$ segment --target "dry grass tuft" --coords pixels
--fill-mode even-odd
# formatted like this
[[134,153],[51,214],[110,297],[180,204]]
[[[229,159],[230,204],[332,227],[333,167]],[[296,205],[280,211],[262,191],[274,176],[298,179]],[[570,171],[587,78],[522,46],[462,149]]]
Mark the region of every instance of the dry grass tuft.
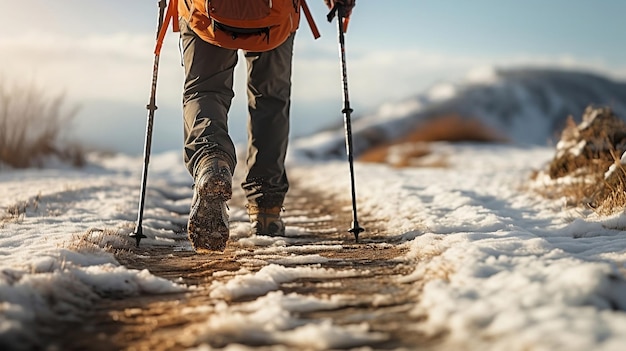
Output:
[[38,195],[31,199],[23,201],[18,202],[5,208],[5,213],[0,215],[0,228],[4,227],[4,224],[11,222],[20,222],[24,218],[25,214],[28,209],[37,210],[39,206],[39,203],[41,196],[39,193]]
[[566,197],[569,204],[578,206],[583,205],[591,208],[601,214],[611,214],[623,210],[626,206],[626,173],[622,156],[626,151],[626,123],[614,114],[610,108],[595,108],[591,106],[585,110],[581,123],[577,125],[571,117],[562,133],[561,138],[557,146],[556,155],[548,166],[546,172],[556,183],[542,191],[545,196],[552,197]]
[[75,235],[71,243],[66,247],[69,249],[74,251],[91,253],[96,252],[103,252],[115,253],[121,250],[121,251],[128,250],[130,243],[129,245],[128,235],[123,233],[119,230],[115,229],[107,228],[102,229],[98,228],[91,228],[81,234]]
[[621,155],[626,149],[626,124],[608,108],[598,108],[588,107],[583,115],[583,119],[580,125],[576,125],[570,115],[557,147],[557,154],[550,165],[549,174],[553,179],[565,176],[584,169],[599,170],[607,171],[609,166],[615,161],[615,154]]
[[458,115],[445,115],[432,118],[418,125],[413,131],[403,138],[371,149],[363,153],[358,160],[362,162],[388,163],[396,167],[407,167],[419,164],[431,167],[446,167],[446,160],[441,160],[425,163],[416,162],[416,159],[422,158],[430,154],[426,143],[436,141],[465,142],[503,142],[507,140],[502,137],[475,118],[464,118]]
[[66,109],[64,94],[50,96],[47,91],[32,84],[28,85],[10,85],[4,80],[0,80],[0,162],[15,168],[42,167],[45,159],[51,156],[55,156],[64,161],[76,166],[81,166],[85,164],[84,152],[79,145],[63,140],[64,134],[69,131],[71,122],[76,114],[77,108]]

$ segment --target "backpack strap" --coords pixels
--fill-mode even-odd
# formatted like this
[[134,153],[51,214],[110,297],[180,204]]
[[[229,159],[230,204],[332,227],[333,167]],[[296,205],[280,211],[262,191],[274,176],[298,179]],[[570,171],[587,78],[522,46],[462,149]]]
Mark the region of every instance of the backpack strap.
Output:
[[306,0],[300,0],[301,7],[304,13],[310,28],[314,37],[314,39],[318,39],[321,35],[312,16],[308,6],[306,2]]
[[172,28],[174,32],[178,32],[180,28],[179,29],[178,14],[178,0],[170,0],[165,17],[161,26],[157,38],[156,46],[154,51],[155,55],[159,55],[160,53],[167,29],[171,19],[172,23]]

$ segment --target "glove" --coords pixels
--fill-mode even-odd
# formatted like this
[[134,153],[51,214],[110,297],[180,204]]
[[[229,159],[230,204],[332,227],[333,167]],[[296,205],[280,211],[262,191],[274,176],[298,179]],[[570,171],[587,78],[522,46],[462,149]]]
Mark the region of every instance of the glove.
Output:
[[351,14],[353,8],[354,8],[356,0],[324,0],[329,9],[331,9],[336,5],[341,6],[345,9],[344,16],[348,18]]

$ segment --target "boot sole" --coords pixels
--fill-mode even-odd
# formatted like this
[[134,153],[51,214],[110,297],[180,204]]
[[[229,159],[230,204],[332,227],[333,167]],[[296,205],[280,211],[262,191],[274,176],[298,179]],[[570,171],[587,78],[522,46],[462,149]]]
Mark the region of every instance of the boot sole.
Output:
[[229,236],[229,224],[226,203],[232,196],[232,188],[229,182],[221,181],[218,179],[213,181],[213,184],[205,184],[202,188],[198,189],[198,199],[190,211],[188,226],[188,236],[196,252],[203,253],[214,251],[224,252]]

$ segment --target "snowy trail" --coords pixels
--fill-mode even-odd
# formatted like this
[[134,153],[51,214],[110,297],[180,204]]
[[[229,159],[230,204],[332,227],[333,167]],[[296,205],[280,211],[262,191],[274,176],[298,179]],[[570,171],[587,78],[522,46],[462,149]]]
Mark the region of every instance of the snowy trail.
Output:
[[367,229],[358,245],[347,231],[351,221],[348,174],[346,162],[298,160],[289,166],[293,186],[286,207],[287,234],[284,238],[250,237],[240,189],[231,202],[231,240],[225,254],[195,255],[183,232],[191,194],[191,181],[176,152],[153,157],[143,231],[148,235],[138,250],[127,236],[134,229],[141,160],[118,157],[96,161],[102,165],[79,172],[71,170],[13,171],[0,173],[1,208],[19,208],[20,216],[6,215],[0,226],[0,345],[13,350],[57,345],[60,349],[121,349],[133,346],[160,349],[322,350],[360,348],[384,349],[565,350],[622,350],[626,342],[622,331],[626,329],[626,221],[624,216],[602,218],[565,206],[565,200],[548,201],[528,190],[542,183],[529,183],[529,174],[552,156],[550,149],[501,145],[456,145],[444,143],[432,146],[438,167],[391,168],[383,165],[356,164],[360,224]]
[[[74,337],[56,341],[62,349],[80,349],[92,345],[90,341],[104,333],[110,336],[97,349],[148,349],[155,350],[184,348],[205,343],[214,347],[221,347],[235,343],[253,346],[282,346],[309,349],[347,348],[368,345],[387,349],[424,343],[426,338],[407,329],[410,325],[407,313],[415,303],[416,295],[410,292],[410,285],[399,283],[398,279],[413,270],[402,257],[407,249],[399,244],[399,240],[391,241],[377,227],[381,224],[364,217],[369,233],[360,244],[355,244],[351,235],[341,228],[350,224],[350,213],[342,210],[344,204],[295,186],[286,203],[285,219],[288,225],[287,236],[282,238],[249,238],[237,231],[224,254],[198,255],[190,252],[184,236],[177,238],[174,245],[184,249],[172,252],[171,248],[146,245],[117,256],[121,264],[132,269],[149,268],[152,274],[194,287],[189,293],[139,297],[113,301],[105,300],[96,305],[96,312],[85,319],[89,322],[71,326],[64,334],[71,333]],[[235,215],[231,227],[246,227],[245,217]],[[231,211],[236,214],[243,209],[232,207]],[[340,214],[331,217],[327,213]]]

